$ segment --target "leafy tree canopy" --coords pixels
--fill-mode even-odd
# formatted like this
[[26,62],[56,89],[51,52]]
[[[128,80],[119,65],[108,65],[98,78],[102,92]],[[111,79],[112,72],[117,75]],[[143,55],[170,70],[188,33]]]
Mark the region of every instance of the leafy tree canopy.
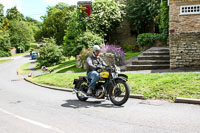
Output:
[[10,20],[10,37],[12,46],[15,46],[16,48],[23,45],[24,44],[31,42],[35,41],[34,40],[33,35],[33,31],[30,27],[28,23],[24,21],[16,21],[12,20],[11,22]]
[[24,18],[23,14],[22,14],[18,11],[16,6],[12,7],[14,8],[8,9],[7,8],[6,17],[10,20],[18,20],[19,21],[24,20]]
[[70,17],[70,13],[74,10],[75,7],[74,6],[70,6],[66,4],[62,3],[60,3],[55,6],[47,8],[47,16],[43,16],[43,20],[44,20],[42,27],[42,32],[41,30],[40,38],[44,37],[47,38],[54,37],[56,39],[56,43],[59,45],[61,45],[63,42],[63,38],[65,34],[65,30],[67,27],[67,22],[68,22]]
[[89,29],[95,33],[99,34],[103,37],[106,37],[109,33],[111,31],[119,25],[122,20],[122,19],[125,14],[124,10],[122,9],[126,6],[114,0],[96,0],[93,2],[92,9],[92,13],[90,17]]
[[138,33],[136,34],[144,33],[146,27],[149,23],[154,22],[156,16],[158,16],[160,7],[160,0],[127,0],[127,16],[130,21],[132,25],[132,28],[133,32]]
[[0,23],[2,23],[4,18],[4,7],[1,3],[0,5]]

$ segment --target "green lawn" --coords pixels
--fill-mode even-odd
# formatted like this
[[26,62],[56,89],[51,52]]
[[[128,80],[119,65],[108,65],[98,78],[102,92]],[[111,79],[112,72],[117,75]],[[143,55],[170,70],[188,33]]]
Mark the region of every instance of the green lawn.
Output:
[[26,74],[31,72],[31,70],[29,70],[30,63],[25,63],[27,64],[24,64],[18,68],[18,73],[19,75]]
[[78,76],[82,76],[86,75],[82,73],[76,74],[78,73],[58,73],[54,74],[49,74],[41,75],[34,77],[28,79],[30,80],[37,83],[49,85],[54,86],[66,88],[73,88],[73,80],[76,78],[78,78]]
[[[157,74],[153,74],[149,73],[151,74],[126,74],[130,77],[128,83],[133,94],[143,94],[145,98],[156,99],[167,99],[174,100],[176,96],[177,97],[194,98],[200,98],[200,73],[175,73]],[[32,81],[35,82],[42,84],[67,88],[73,88],[73,79],[78,77],[79,76],[84,76],[85,74],[72,73],[60,74],[62,73],[59,73],[55,74],[49,74],[38,76],[32,78],[28,78]]]
[[17,53],[12,55],[11,57],[12,57],[20,56],[25,55],[30,53],[27,51],[24,53]]
[[0,64],[3,63],[14,60],[12,59],[7,59],[5,60],[0,60]]
[[131,52],[126,52],[125,55],[125,60],[127,60],[133,57],[137,56],[141,54],[141,52],[133,52],[129,51]]
[[46,67],[48,68],[48,70],[54,69],[54,72],[52,73],[58,73],[73,72],[85,72],[86,70],[80,68],[76,68],[76,63],[75,58],[71,58],[69,59],[65,59],[67,60],[63,63],[55,66],[50,67]]
[[[76,62],[74,57],[69,58],[68,60],[68,57],[64,63],[54,66],[50,67],[46,67],[48,68],[48,70],[54,69],[54,72],[52,73],[58,73],[73,72],[86,72],[86,70],[80,68],[76,68]],[[138,55],[142,52],[133,52],[135,53],[131,52],[127,52],[126,55],[126,59],[130,59],[130,58]],[[37,69],[41,71],[40,69],[36,67]]]

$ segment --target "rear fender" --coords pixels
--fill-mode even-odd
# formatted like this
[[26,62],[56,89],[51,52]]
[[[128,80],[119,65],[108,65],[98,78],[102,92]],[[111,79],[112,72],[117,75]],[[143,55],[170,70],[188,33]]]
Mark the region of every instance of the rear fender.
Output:
[[85,77],[79,77],[79,79],[74,79],[73,85],[74,83],[75,87],[74,88],[78,89],[78,86],[79,82],[83,81],[87,82],[87,78]]

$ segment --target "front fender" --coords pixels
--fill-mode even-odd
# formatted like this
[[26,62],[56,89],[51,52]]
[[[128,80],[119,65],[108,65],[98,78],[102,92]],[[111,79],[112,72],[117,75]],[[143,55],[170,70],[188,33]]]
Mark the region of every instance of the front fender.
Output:
[[128,76],[124,74],[118,74],[118,77],[116,78],[123,80],[128,81]]
[[[122,77],[118,77],[113,79],[116,83],[117,80],[121,80],[125,82],[127,82],[127,79]],[[112,89],[114,87],[113,82],[114,81],[110,81],[108,85],[108,90]]]
[[113,79],[116,81],[117,80],[121,80],[125,82],[129,81],[125,78],[123,77],[118,77]]

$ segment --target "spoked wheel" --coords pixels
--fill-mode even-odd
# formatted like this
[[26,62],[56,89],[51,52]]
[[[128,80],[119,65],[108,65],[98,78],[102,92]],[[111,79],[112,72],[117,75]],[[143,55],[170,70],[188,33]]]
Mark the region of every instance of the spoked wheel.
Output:
[[119,106],[120,106],[125,103],[126,103],[127,99],[128,100],[130,92],[129,86],[128,85],[125,81],[121,80],[117,80],[115,81],[116,85],[111,89],[110,88],[109,95],[110,99],[113,104]]
[[[80,81],[78,85],[78,90],[83,92],[86,93],[87,93],[88,87],[87,82],[84,81]],[[89,98],[86,97],[80,93],[76,93],[77,97],[80,101],[85,101]]]

